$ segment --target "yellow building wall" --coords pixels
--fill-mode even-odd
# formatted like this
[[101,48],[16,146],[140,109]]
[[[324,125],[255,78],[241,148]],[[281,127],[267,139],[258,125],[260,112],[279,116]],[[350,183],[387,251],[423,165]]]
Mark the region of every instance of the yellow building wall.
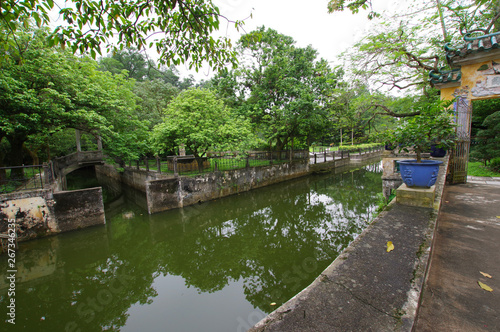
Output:
[[446,100],[451,100],[458,96],[466,97],[470,100],[476,100],[496,98],[500,98],[500,58],[497,59],[468,65],[462,65],[461,70],[461,86],[457,87],[441,88],[441,99]]

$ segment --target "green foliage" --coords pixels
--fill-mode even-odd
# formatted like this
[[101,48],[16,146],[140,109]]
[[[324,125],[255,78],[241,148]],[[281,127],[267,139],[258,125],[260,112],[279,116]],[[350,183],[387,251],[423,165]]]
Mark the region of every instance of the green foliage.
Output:
[[[378,89],[382,88],[397,91],[405,90],[415,93],[422,91],[426,93],[430,86],[428,79],[428,73],[432,70],[438,71],[439,68],[448,66],[443,45],[448,42],[458,45],[463,44],[463,34],[470,31],[492,32],[493,28],[490,24],[491,19],[495,25],[498,21],[498,7],[492,2],[479,2],[473,3],[468,0],[440,0],[437,6],[436,1],[420,2],[408,2],[408,8],[401,8],[400,13],[404,12],[404,15],[396,14],[392,17],[388,17],[373,27],[364,38],[344,54],[345,59],[351,64],[350,72],[353,77],[362,77],[367,80]],[[366,5],[366,1],[353,1],[351,5],[360,6]],[[331,3],[343,5],[344,1],[331,1]],[[345,7],[339,6],[339,11]]]
[[471,129],[471,135],[474,139],[480,129],[484,129],[483,123],[485,118],[499,110],[500,110],[500,99],[489,99],[485,100],[477,100],[473,101],[473,107]]
[[302,48],[296,47],[293,39],[274,30],[262,27],[257,30],[242,36],[239,42],[241,55],[248,61],[242,62],[241,68],[234,77],[225,77],[217,83],[223,87],[222,95],[226,96],[235,90],[231,86],[231,80],[236,78],[240,85],[235,98],[232,102],[236,104],[245,98],[240,108],[247,117],[251,118],[258,131],[262,133],[264,140],[275,146],[279,150],[288,145],[293,143],[294,139],[308,137],[324,130],[327,118],[327,112],[324,107],[326,92],[337,84],[338,77],[332,72],[325,60],[317,60],[317,51],[310,47]]
[[494,158],[490,163],[489,168],[494,172],[498,174],[495,176],[500,176],[500,158]]
[[386,198],[383,193],[377,193],[378,203],[377,209],[376,210],[377,214],[379,214],[386,209],[386,208],[391,201],[396,197],[396,193],[394,189],[392,191],[391,189],[391,194]]
[[151,139],[153,152],[157,154],[174,149],[182,144],[198,158],[204,156],[208,150],[228,151],[226,150],[240,151],[244,150],[252,140],[253,135],[247,120],[235,114],[223,104],[221,100],[217,98],[213,92],[203,89],[190,89],[182,91],[168,106],[163,117],[163,122],[154,127]]
[[[189,66],[198,69],[205,60],[212,68],[224,69],[227,62],[236,62],[229,38],[223,37],[214,40],[212,33],[220,28],[220,11],[211,1],[195,0],[134,0],[130,2],[106,0],[101,1],[91,0],[56,3],[52,0],[22,0],[17,2],[7,1],[0,1],[0,21],[3,28],[0,34],[0,46],[9,50],[9,54],[22,53],[18,42],[11,38],[22,27],[28,27],[33,20],[38,27],[49,26],[52,22],[50,12],[55,10],[59,21],[48,37],[49,46],[68,47],[73,52],[88,53],[95,59],[105,48],[107,53],[120,51],[125,47],[134,46],[138,49],[155,47],[160,56],[160,62],[169,66],[173,64],[177,65],[189,61]],[[235,22],[236,28],[241,23]]]
[[454,144],[455,125],[453,119],[453,108],[450,108],[450,102],[438,101],[427,103],[417,104],[415,110],[420,113],[418,115],[402,119],[402,123],[394,130],[390,130],[386,132],[386,141],[394,146],[399,146],[399,149],[409,153],[409,149],[413,149],[417,155],[417,162],[421,162],[421,153],[430,150],[431,144],[441,148],[447,148]]
[[372,0],[329,0],[327,7],[329,13],[333,13],[337,11],[342,11],[347,8],[354,14],[358,13],[360,9],[366,10],[369,9],[368,18],[372,19],[381,15],[373,11],[372,6]]
[[500,157],[500,111],[495,112],[485,118],[482,124],[483,129],[478,131],[475,139],[477,143],[473,148],[471,153],[471,157],[483,162],[485,166],[494,158]]
[[140,118],[147,119],[149,122],[149,128],[151,129],[156,125],[160,123],[164,114],[164,111],[169,103],[179,94],[179,89],[171,84],[159,79],[153,80],[146,80],[143,82],[136,83],[134,90],[135,94],[141,99],[138,102],[138,108],[137,112]]
[[340,151],[355,151],[360,149],[377,148],[382,147],[382,144],[378,143],[364,143],[366,144],[362,144],[343,146],[339,146],[338,149]]
[[121,74],[114,75],[108,72],[98,72],[95,61],[85,58],[80,59],[74,56],[69,51],[48,47],[46,43],[46,32],[42,30],[24,30],[15,36],[17,42],[24,45],[22,57],[13,57],[4,62],[0,74],[0,139],[5,138],[10,142],[10,150],[6,157],[11,165],[21,165],[23,160],[22,146],[29,141],[31,151],[38,150],[55,133],[65,128],[75,128],[87,132],[95,138],[101,136],[110,156],[127,155],[137,155],[145,148],[144,143],[146,128],[134,113],[137,98],[132,91],[134,82],[128,80]]

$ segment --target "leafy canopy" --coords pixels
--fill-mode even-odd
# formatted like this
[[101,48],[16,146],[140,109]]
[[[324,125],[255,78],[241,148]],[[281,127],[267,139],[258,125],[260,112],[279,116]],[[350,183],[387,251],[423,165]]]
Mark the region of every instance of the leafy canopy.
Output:
[[490,115],[485,118],[483,124],[482,122],[483,129],[478,131],[475,139],[477,143],[474,147],[471,153],[471,157],[482,161],[485,165],[493,159],[500,157],[500,111],[496,111]]
[[251,132],[249,122],[245,119],[231,112],[215,94],[209,90],[192,88],[181,92],[168,106],[164,113],[163,122],[154,127],[151,139],[154,152],[159,153],[170,151],[183,144],[197,158],[205,156],[207,151],[211,150],[224,151],[230,150],[243,151],[253,136]]
[[[189,66],[198,70],[204,60],[214,69],[224,69],[227,62],[236,63],[230,40],[224,36],[215,40],[211,33],[219,29],[221,16],[218,8],[209,0],[137,0],[125,1],[103,0],[85,0],[67,1],[62,4],[57,4],[52,0],[16,0],[0,1],[0,22],[3,28],[0,34],[0,44],[11,52],[20,52],[16,38],[12,38],[21,27],[28,27],[33,20],[39,27],[56,25],[48,37],[49,45],[57,45],[70,48],[73,52],[88,53],[95,59],[104,49],[109,53],[133,46],[139,49],[156,47],[162,64],[177,65],[189,61]],[[58,20],[52,20],[50,11],[58,11]],[[241,22],[234,22],[237,28]]]
[[463,35],[468,32],[476,32],[489,33],[495,31],[499,15],[498,1],[441,0],[437,2],[433,0],[425,0],[411,3],[402,13],[387,17],[372,27],[368,34],[352,48],[344,54],[344,59],[351,64],[349,72],[353,78],[358,77],[369,81],[370,85],[378,89],[416,93],[433,94],[428,78],[428,73],[432,70],[436,71],[448,65],[443,48],[444,44],[450,42],[457,45],[463,43]]
[[411,117],[405,118],[396,130],[387,132],[387,141],[394,146],[399,146],[399,149],[409,153],[409,149],[413,149],[417,155],[417,162],[421,162],[421,152],[429,151],[432,145],[442,148],[447,147],[451,147],[454,142],[455,129],[453,108],[449,108],[451,101],[446,101],[437,100],[433,103],[427,102],[416,106],[417,110],[419,114]]
[[10,57],[3,65],[0,75],[0,139],[5,138],[10,142],[10,151],[7,156],[13,166],[22,163],[23,153],[21,146],[30,139],[35,142],[34,136],[45,137],[65,128],[77,128],[89,133],[95,137],[101,136],[108,155],[118,155],[137,156],[145,148],[144,144],[146,129],[143,121],[139,120],[135,112],[137,98],[132,90],[134,82],[126,79],[124,75],[98,71],[96,62],[87,58],[77,58],[69,52],[46,46],[46,34],[44,30],[16,32],[17,41],[23,45],[23,57]]
[[281,149],[295,138],[306,137],[322,129],[326,121],[326,111],[324,107],[326,93],[337,84],[337,75],[332,72],[325,60],[317,59],[317,51],[310,46],[304,48],[296,47],[293,38],[279,33],[275,30],[262,27],[257,30],[242,36],[239,42],[240,53],[242,58],[241,67],[238,73],[238,79],[243,96],[247,96],[242,107],[245,113],[264,135],[267,142],[275,143],[277,150]]

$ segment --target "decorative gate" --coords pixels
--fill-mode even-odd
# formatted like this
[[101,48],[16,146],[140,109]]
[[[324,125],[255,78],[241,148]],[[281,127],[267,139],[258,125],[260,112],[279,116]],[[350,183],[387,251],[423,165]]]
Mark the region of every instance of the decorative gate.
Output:
[[462,183],[466,183],[467,179],[468,160],[470,147],[471,135],[472,101],[463,97],[459,97],[454,105],[457,128],[456,129],[456,136],[457,142],[454,150],[452,154],[452,158],[450,166],[450,170],[453,184]]

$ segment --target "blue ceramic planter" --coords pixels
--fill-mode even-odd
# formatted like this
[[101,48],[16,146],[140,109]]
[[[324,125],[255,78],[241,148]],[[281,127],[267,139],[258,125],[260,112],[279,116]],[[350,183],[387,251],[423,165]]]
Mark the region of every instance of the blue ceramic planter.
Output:
[[409,187],[425,187],[429,188],[435,184],[439,170],[439,165],[443,163],[442,161],[432,160],[424,160],[423,159],[421,163],[417,163],[416,160],[401,160],[396,162],[399,162],[401,176],[405,184]]

